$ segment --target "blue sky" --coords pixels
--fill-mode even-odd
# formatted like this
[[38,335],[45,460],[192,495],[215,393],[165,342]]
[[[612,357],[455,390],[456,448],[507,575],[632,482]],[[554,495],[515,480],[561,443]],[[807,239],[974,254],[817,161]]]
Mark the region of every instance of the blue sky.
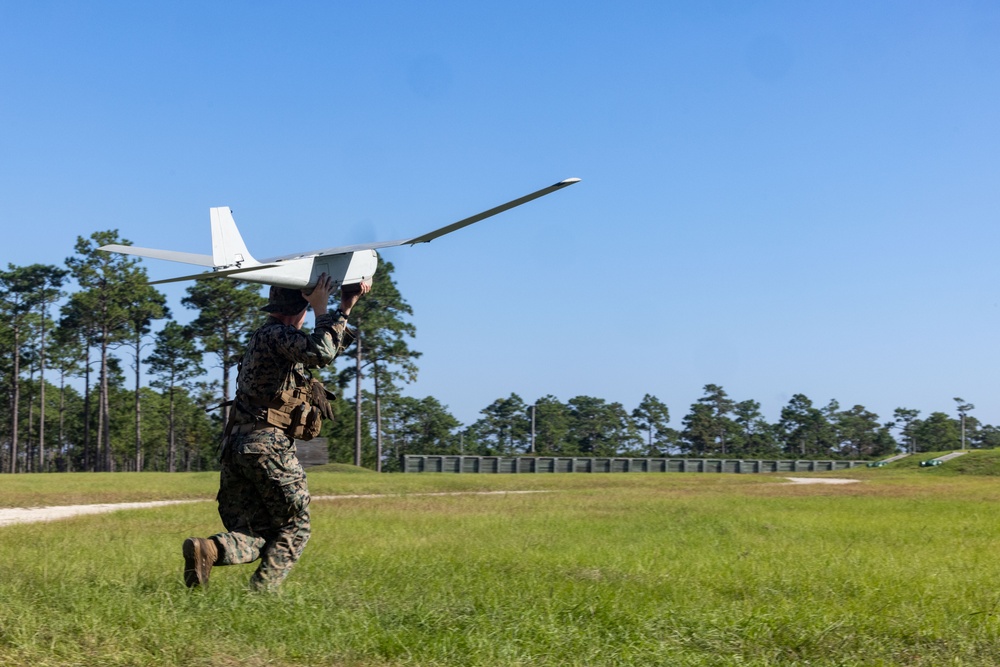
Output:
[[[113,228],[138,245],[208,253],[208,207],[231,206],[250,249],[259,256],[420,234],[570,176],[582,183],[426,245],[383,250],[415,315],[421,375],[408,393],[435,396],[468,424],[495,398],[592,395],[634,407],[647,392],[669,405],[675,427],[707,383],[721,384],[736,400],[758,399],[771,420],[794,393],[804,393],[816,403],[862,404],[888,420],[896,406],[953,413],[955,395],[976,404],[975,417],[1000,424],[998,245],[1000,234],[1000,4],[988,2],[739,2],[507,3],[0,2],[0,264],[62,263],[79,235]],[[192,267],[146,261],[154,279],[182,274]],[[182,286],[166,290],[177,318],[186,321]]]

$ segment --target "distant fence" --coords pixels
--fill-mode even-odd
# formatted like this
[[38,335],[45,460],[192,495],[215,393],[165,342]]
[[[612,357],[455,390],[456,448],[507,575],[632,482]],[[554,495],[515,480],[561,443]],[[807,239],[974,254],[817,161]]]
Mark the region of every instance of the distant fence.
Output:
[[862,461],[844,460],[747,460],[725,459],[592,457],[528,457],[433,455],[403,455],[402,460],[402,471],[412,473],[428,472],[447,473],[593,473],[636,472],[767,473],[780,472],[824,472],[848,469],[866,464]]
[[295,444],[297,452],[297,457],[300,463],[304,467],[310,467],[329,463],[328,444],[327,438],[322,438],[318,437],[308,441],[296,440]]

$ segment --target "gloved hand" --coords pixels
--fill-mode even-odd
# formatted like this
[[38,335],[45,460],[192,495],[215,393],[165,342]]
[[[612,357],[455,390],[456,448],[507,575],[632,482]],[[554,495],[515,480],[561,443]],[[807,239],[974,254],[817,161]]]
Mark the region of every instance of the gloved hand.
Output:
[[334,416],[329,400],[337,398],[334,393],[328,391],[320,381],[313,379],[310,384],[310,397],[309,401],[311,406],[319,410],[324,419],[332,420]]

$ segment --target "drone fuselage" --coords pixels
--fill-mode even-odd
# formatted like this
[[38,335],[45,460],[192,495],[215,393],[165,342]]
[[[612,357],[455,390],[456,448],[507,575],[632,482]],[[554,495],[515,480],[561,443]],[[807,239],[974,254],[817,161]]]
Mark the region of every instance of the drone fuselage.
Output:
[[370,281],[377,270],[378,254],[371,249],[347,253],[314,256],[282,260],[263,265],[259,268],[246,267],[251,270],[235,272],[227,276],[233,279],[260,284],[273,285],[296,289],[308,289],[315,285],[320,275],[325,273],[333,279],[335,286]]

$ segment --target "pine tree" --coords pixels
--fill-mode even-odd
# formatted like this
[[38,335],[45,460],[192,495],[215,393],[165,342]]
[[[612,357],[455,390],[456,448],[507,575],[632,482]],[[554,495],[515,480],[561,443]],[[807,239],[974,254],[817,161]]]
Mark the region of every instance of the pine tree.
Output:
[[78,315],[95,334],[94,341],[100,352],[100,381],[98,421],[99,470],[114,471],[114,454],[111,439],[110,373],[109,354],[111,347],[127,339],[132,308],[148,289],[146,273],[137,260],[125,255],[97,250],[102,246],[110,244],[130,245],[131,241],[119,239],[117,230],[95,232],[88,239],[78,237],[75,249],[78,254],[65,260],[81,290],[73,295]]
[[355,465],[361,465],[363,401],[362,382],[368,369],[373,382],[375,407],[376,470],[381,467],[382,435],[381,401],[383,395],[398,393],[400,382],[407,383],[414,381],[418,371],[415,361],[422,354],[409,348],[409,341],[415,337],[416,328],[408,319],[414,312],[402,296],[393,278],[394,265],[381,259],[370,292],[362,297],[351,310],[350,323],[356,334],[353,343],[345,352],[344,357],[352,359],[354,363],[339,373],[338,384],[343,387],[353,380],[355,387]]
[[666,434],[670,417],[668,407],[657,398],[647,393],[638,406],[632,412],[632,416],[639,428],[647,431],[647,451],[649,456],[655,456],[663,452],[654,448],[654,435],[656,435],[658,444],[665,444],[661,438]]
[[176,394],[178,389],[189,386],[190,381],[202,374],[204,370],[200,364],[202,353],[194,342],[193,332],[189,329],[171,321],[156,335],[154,351],[146,360],[149,365],[149,371],[158,378],[150,384],[165,391],[168,397],[168,428],[167,471],[176,472]]
[[[184,306],[198,311],[198,316],[189,324],[195,336],[200,340],[205,351],[215,355],[222,370],[222,400],[227,403],[230,398],[231,370],[238,363],[247,338],[267,316],[259,309],[266,303],[266,299],[260,295],[260,285],[237,282],[222,278],[197,280],[187,291],[187,296],[181,300]],[[229,406],[223,409],[223,424],[228,420]]]
[[[46,352],[46,333],[52,328],[48,315],[49,306],[60,294],[60,289],[67,271],[54,266],[38,264],[21,267],[9,264],[7,270],[0,272],[0,307],[11,331],[10,353],[12,361],[10,373],[11,437],[10,471],[15,473],[18,456],[21,358],[24,347],[33,332],[37,331],[38,338],[34,343],[39,373],[39,390],[41,398],[39,436],[39,463],[44,467],[45,427],[45,387],[44,376]],[[33,463],[26,456],[25,469],[30,469]]]

